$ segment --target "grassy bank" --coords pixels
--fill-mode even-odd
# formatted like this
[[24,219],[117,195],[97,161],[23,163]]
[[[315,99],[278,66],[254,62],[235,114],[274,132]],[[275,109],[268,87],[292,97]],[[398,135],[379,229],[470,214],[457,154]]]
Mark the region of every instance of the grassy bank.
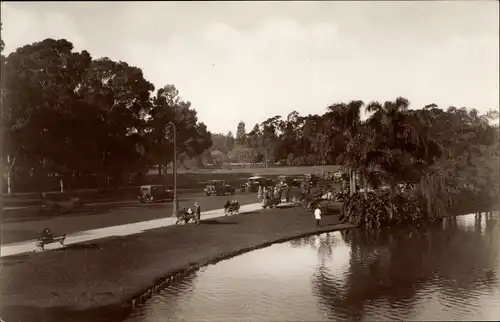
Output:
[[319,229],[315,228],[312,214],[299,208],[289,208],[264,211],[204,221],[198,226],[190,225],[155,229],[139,235],[111,238],[81,245],[70,246],[67,249],[1,259],[2,267],[0,279],[3,299],[1,317],[8,321],[66,321],[79,322],[120,321],[130,312],[133,302],[137,303],[146,298],[161,286],[166,286],[171,275],[179,277],[184,273],[197,268],[212,261],[230,257],[246,251],[269,245],[272,243],[319,232],[350,228],[355,226],[340,223],[337,215],[327,216],[324,220],[324,226]]

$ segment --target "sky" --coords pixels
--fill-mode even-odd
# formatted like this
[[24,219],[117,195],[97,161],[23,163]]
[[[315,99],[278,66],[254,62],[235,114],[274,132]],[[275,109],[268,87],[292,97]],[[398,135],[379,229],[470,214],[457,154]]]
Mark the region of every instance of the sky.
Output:
[[141,67],[145,76],[157,89],[174,83],[183,98],[191,102],[201,120],[215,133],[235,132],[239,121],[245,121],[248,132],[257,123],[275,115],[286,116],[294,110],[302,115],[322,113],[333,103],[353,100],[374,101],[394,100],[398,95],[408,98],[415,109],[434,102],[444,109],[450,106],[475,108],[482,112],[499,108],[499,1],[475,1],[318,2],[145,2],[1,2],[2,38],[6,42],[5,55],[23,45],[49,38],[65,38],[73,43],[76,51],[88,50],[94,58],[107,57]]

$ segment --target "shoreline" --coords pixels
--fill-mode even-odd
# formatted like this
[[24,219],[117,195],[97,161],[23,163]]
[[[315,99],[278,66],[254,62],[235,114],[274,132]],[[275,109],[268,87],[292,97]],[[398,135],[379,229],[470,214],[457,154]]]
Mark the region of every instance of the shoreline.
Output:
[[203,220],[201,225],[172,226],[154,229],[135,235],[97,240],[95,245],[83,244],[73,250],[72,244],[64,251],[56,250],[44,253],[7,257],[1,260],[2,266],[0,277],[3,300],[0,317],[6,321],[69,321],[76,322],[123,321],[136,306],[140,305],[174,281],[194,272],[203,267],[247,252],[294,239],[322,233],[353,228],[357,226],[341,223],[338,219],[338,214],[326,216],[322,219],[324,225],[316,229],[312,213],[298,207],[289,207],[270,210],[260,210],[246,214]]

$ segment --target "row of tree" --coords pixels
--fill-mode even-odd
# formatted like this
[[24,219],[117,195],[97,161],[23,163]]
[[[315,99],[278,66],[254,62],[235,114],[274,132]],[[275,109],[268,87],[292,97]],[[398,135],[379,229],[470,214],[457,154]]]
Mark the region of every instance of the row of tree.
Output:
[[[456,154],[458,149],[467,149],[471,158],[473,151],[477,151],[479,144],[494,139],[495,127],[489,125],[489,121],[496,118],[498,114],[491,112],[481,116],[476,110],[451,107],[445,111],[432,104],[416,110],[410,110],[408,99],[399,98],[392,102],[388,101],[384,103],[372,102],[365,107],[369,117],[365,122],[360,119],[361,109],[366,105],[361,101],[352,101],[348,103],[340,103],[329,106],[325,114],[301,116],[295,111],[289,114],[285,119],[280,116],[271,117],[260,124],[256,124],[250,132],[246,132],[244,122],[239,122],[235,138],[231,131],[227,135],[219,134],[213,135],[213,144],[211,154],[214,162],[246,162],[253,163],[262,162],[267,165],[277,163],[295,165],[350,164],[353,158],[361,158],[359,148],[364,147],[368,149],[383,150],[399,148],[399,144],[405,144],[407,149],[424,149],[424,146],[410,146],[404,137],[393,138],[390,146],[382,146],[380,142],[381,136],[414,135],[420,136],[415,144],[430,144],[429,148],[439,149],[439,147]],[[462,131],[465,126],[480,128],[485,128],[486,133],[472,141]],[[379,144],[376,148],[370,145],[373,139]],[[383,129],[382,125],[391,125],[391,129]],[[456,142],[459,138],[464,138],[460,143]],[[381,133],[382,130],[393,132],[389,133]],[[208,151],[203,155],[209,158]],[[437,151],[430,158],[437,156]]]
[[103,179],[100,184],[107,185],[111,178],[119,181],[134,173],[142,172],[156,164],[161,175],[163,168],[173,160],[172,126],[167,126],[171,121],[176,127],[178,153],[190,158],[197,158],[212,144],[211,135],[206,126],[198,120],[197,113],[188,101],[183,101],[174,85],[168,85],[159,89],[154,94],[154,86],[145,78],[141,69],[121,61],[114,61],[108,58],[94,58],[85,50],[78,52],[74,50],[72,43],[66,40],[45,39],[19,48],[1,60],[2,78],[1,88],[3,144],[3,154],[6,158],[8,176],[22,185],[33,186],[35,182],[43,182],[47,175],[58,174],[69,182],[89,177]]
[[[401,96],[392,101],[365,103],[361,101],[352,101],[348,103],[337,103],[329,106],[324,114],[301,116],[296,112],[291,112],[285,120],[279,116],[272,117],[257,125],[247,134],[243,121],[239,124],[236,137],[219,135],[217,143],[212,148],[228,154],[228,158],[239,161],[271,163],[280,162],[292,165],[306,165],[342,164],[351,169],[350,190],[352,195],[356,190],[355,171],[359,173],[360,185],[366,191],[345,204],[345,213],[354,217],[351,221],[357,223],[364,219],[363,214],[378,214],[369,219],[380,223],[380,218],[397,217],[402,220],[405,211],[408,219],[442,215],[452,208],[456,209],[462,200],[473,201],[487,207],[499,199],[499,127],[493,120],[498,120],[498,111],[493,111],[483,114],[474,109],[449,107],[445,111],[434,104],[411,110],[409,101]],[[382,186],[390,187],[389,193],[385,198],[366,192],[372,189],[379,191]],[[400,191],[401,183],[412,188],[414,193],[401,196]],[[361,120],[361,112],[364,107],[368,116],[366,120]]]

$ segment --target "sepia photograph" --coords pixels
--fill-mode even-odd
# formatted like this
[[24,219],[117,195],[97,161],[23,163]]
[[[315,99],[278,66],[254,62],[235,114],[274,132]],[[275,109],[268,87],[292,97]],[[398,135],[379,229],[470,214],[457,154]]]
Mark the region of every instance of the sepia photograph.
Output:
[[71,322],[262,321],[500,321],[500,130],[499,125],[500,49],[499,2],[491,0],[443,1],[1,1],[0,62],[0,322]]

